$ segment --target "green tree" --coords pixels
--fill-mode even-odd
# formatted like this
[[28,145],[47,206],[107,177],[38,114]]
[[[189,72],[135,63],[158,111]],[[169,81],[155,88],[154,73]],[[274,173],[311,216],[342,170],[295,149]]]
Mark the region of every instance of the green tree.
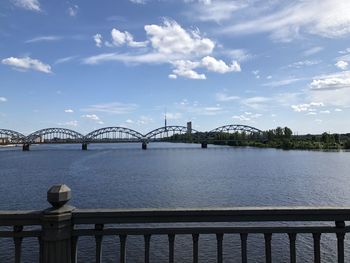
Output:
[[287,127],[284,127],[283,131],[284,135],[284,137],[290,139],[293,133],[291,129]]
[[322,133],[321,140],[321,142],[325,143],[329,143],[330,141],[330,134],[327,133],[327,132],[323,132],[325,133]]
[[275,131],[276,137],[278,138],[282,138],[283,136],[283,129],[281,127],[277,127]]

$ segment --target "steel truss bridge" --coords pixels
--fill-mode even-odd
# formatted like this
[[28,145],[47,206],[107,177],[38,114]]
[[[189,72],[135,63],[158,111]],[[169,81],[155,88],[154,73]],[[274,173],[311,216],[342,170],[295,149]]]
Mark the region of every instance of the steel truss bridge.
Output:
[[241,141],[251,139],[261,141],[266,141],[265,133],[261,130],[250,126],[233,124],[219,127],[207,132],[202,132],[183,126],[171,126],[161,127],[144,134],[129,128],[121,127],[106,127],[95,130],[85,135],[70,129],[62,128],[47,128],[36,131],[28,135],[25,135],[16,131],[5,129],[0,129],[0,145],[23,144],[23,150],[29,150],[31,144],[70,144],[77,143],[82,144],[82,149],[87,151],[87,145],[91,143],[120,143],[124,142],[133,143],[142,143],[142,149],[146,149],[149,142],[174,142],[197,143],[201,143],[202,148],[206,148],[208,143],[218,142]]

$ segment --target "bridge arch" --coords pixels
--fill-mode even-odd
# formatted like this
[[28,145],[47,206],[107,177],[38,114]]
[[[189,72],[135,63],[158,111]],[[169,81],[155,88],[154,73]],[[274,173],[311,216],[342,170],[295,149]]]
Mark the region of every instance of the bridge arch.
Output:
[[253,133],[257,133],[262,134],[263,132],[263,131],[257,128],[251,126],[245,125],[232,124],[230,125],[221,126],[210,131],[208,132],[211,133],[220,133],[226,132],[224,133],[235,132],[240,132]]
[[143,140],[144,136],[140,133],[134,130],[128,128],[122,127],[104,127],[106,128],[101,128],[91,132],[83,137],[86,142],[139,142]]
[[151,131],[145,135],[145,138],[149,141],[160,141],[174,136],[175,135],[182,135],[189,134],[193,136],[200,133],[196,129],[191,129],[190,134],[186,126],[167,126],[165,127],[161,127]]
[[16,131],[11,130],[7,129],[0,129],[0,144],[18,143],[22,142],[25,137],[23,134]]
[[84,136],[76,131],[64,128],[45,128],[47,129],[42,129],[34,132],[28,135],[25,139],[26,143],[78,143],[82,141]]
[[248,138],[254,139],[265,140],[265,133],[261,130],[257,128],[251,126],[245,125],[236,124],[232,124],[230,125],[226,125],[218,127],[212,130],[207,133],[207,138],[210,139],[216,139],[220,140],[227,139],[240,140],[244,140]]

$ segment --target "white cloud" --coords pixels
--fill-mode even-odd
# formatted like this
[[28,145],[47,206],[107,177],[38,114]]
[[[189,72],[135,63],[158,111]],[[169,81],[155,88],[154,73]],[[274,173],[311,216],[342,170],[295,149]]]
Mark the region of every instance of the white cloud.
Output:
[[234,60],[241,62],[248,60],[253,57],[247,50],[243,49],[236,49],[228,50],[230,49],[225,49],[221,52],[224,54],[230,57]]
[[129,124],[133,124],[135,122],[133,120],[129,119],[128,118],[125,122]]
[[263,86],[274,87],[286,86],[287,85],[300,81],[305,80],[301,78],[290,78],[288,79],[280,80],[276,81],[272,81],[267,83],[264,83]]
[[33,59],[29,57],[17,58],[13,57],[9,57],[2,60],[2,64],[8,65],[20,70],[25,70],[25,71],[30,69],[33,70],[46,73],[52,73],[51,68],[51,66],[40,61],[36,59]]
[[231,117],[234,119],[236,119],[242,121],[250,121],[250,118],[244,115],[235,115]]
[[334,109],[335,112],[342,112],[343,110],[339,108]]
[[345,89],[350,88],[350,71],[344,71],[340,73],[331,74],[320,76],[314,77],[313,81],[310,84],[310,88],[315,91],[334,90]]
[[206,77],[204,74],[200,74],[193,70],[194,69],[198,67],[199,67],[200,63],[198,62],[194,62],[187,60],[176,60],[178,61],[174,61],[173,64],[175,67],[175,69],[173,71],[173,75],[178,76],[179,76],[191,79],[206,79]]
[[262,116],[262,114],[256,113],[254,114],[250,112],[244,112],[244,114],[239,115],[235,115],[231,117],[234,119],[236,119],[244,122],[244,121],[246,122],[253,121],[258,118]]
[[226,73],[235,71],[236,72],[241,70],[239,65],[235,60],[231,65],[227,65],[223,60],[218,60],[210,56],[206,56],[200,62],[196,62],[188,60],[177,60],[172,63],[175,67],[173,71],[173,76],[179,76],[188,78],[193,79],[206,79],[205,74],[201,74],[193,70],[197,68],[203,67],[210,71],[223,74]]
[[95,44],[97,47],[101,47],[102,45],[103,39],[101,34],[96,34],[93,36],[94,42],[95,40]]
[[310,48],[304,51],[303,54],[305,56],[311,56],[322,51],[324,48],[320,46],[316,46],[311,48]]
[[223,108],[219,106],[213,106],[211,107],[204,107],[204,111],[206,112],[206,115],[217,115],[215,114],[219,113],[223,111]]
[[200,105],[197,101],[191,102],[190,103],[187,99],[183,99],[182,101],[175,104],[179,110],[186,112],[190,114],[200,115],[211,116],[215,116],[219,114],[223,113],[226,111],[218,104],[213,106],[211,105],[209,106],[205,105],[207,106]]
[[77,56],[67,56],[69,57],[65,57],[57,59],[54,64],[60,64],[69,62],[75,59]]
[[62,37],[60,36],[41,36],[37,37],[30,39],[26,41],[25,42],[25,43],[29,43],[44,42],[57,41],[62,39]]
[[346,48],[345,50],[342,50],[337,53],[344,54],[350,53],[350,48]]
[[328,110],[324,110],[319,112],[322,114],[330,114],[330,111]]
[[5,97],[0,97],[0,102],[7,102],[7,98]]
[[103,120],[102,122],[100,118],[100,117],[95,114],[85,114],[87,115],[82,115],[81,117],[86,119],[94,121],[99,124],[104,124]]
[[17,6],[28,10],[40,12],[41,11],[40,4],[38,0],[12,0],[15,5]]
[[337,61],[341,61],[350,62],[350,48],[347,48],[347,49],[339,51],[339,54],[341,54],[341,56],[337,57]]
[[216,100],[222,102],[226,102],[239,100],[241,98],[237,96],[230,96],[225,93],[217,93],[216,96]]
[[64,112],[67,113],[72,113],[75,112],[71,109],[65,109]]
[[213,1],[209,0],[201,0],[194,6],[194,10],[190,10],[192,11],[187,14],[193,19],[204,21],[214,21],[219,23],[225,20],[229,20],[234,13],[248,6],[244,1],[233,1],[217,0]]
[[211,40],[209,38],[201,37],[199,30],[193,31],[188,32],[184,29],[177,23],[171,20],[164,20],[163,25],[147,25],[144,27],[147,34],[149,38],[153,48],[158,52],[163,54],[172,55],[188,55],[192,54],[201,56],[211,54],[216,44]]
[[147,125],[154,122],[152,118],[147,116],[141,116],[137,122],[135,122],[139,125]]
[[301,104],[295,105],[291,105],[291,108],[296,112],[307,112],[305,111],[314,112],[315,110],[315,108],[322,107],[324,106],[324,103],[322,102],[312,102],[310,103]]
[[310,90],[307,94],[309,100],[318,101],[323,101],[325,104],[337,107],[349,107],[350,103],[350,94],[349,89],[344,88],[342,89],[325,89],[321,91],[314,90]]
[[237,61],[233,61],[231,65],[227,65],[223,60],[218,60],[213,57],[209,56],[207,56],[201,59],[201,65],[208,69],[210,71],[211,71],[223,74],[223,73],[232,72],[240,72],[241,70],[240,66]]
[[108,103],[98,104],[92,105],[86,108],[82,109],[82,111],[91,112],[101,112],[113,114],[126,114],[134,111],[135,109],[136,111],[137,105],[135,104],[127,104],[116,102],[111,102],[113,103]]
[[131,2],[137,4],[145,4],[146,2],[146,0],[128,0]]
[[266,104],[271,101],[271,98],[259,96],[254,96],[256,97],[252,97],[244,99],[241,102],[242,104],[251,108],[257,110],[265,108]]
[[259,76],[260,71],[259,70],[256,70],[252,71],[252,73],[255,77],[256,79],[260,79],[260,74]]
[[165,55],[158,53],[149,53],[138,55],[131,55],[127,53],[122,54],[118,53],[105,53],[98,55],[89,57],[84,59],[83,62],[87,64],[91,64],[92,65],[110,61],[118,61],[126,63],[137,63],[135,64],[145,63],[154,64],[167,63],[169,62],[169,58]]
[[59,126],[68,126],[77,127],[78,125],[78,121],[76,120],[71,120],[73,121],[69,121],[64,123],[58,123]]
[[302,61],[298,61],[288,65],[287,67],[290,68],[301,68],[305,66],[311,66],[316,65],[321,63],[321,61],[319,60],[306,60]]
[[88,114],[85,114],[87,115],[82,115],[82,118],[90,119],[93,120],[98,121],[101,119],[95,114],[90,114],[92,115]]
[[173,74],[169,74],[168,77],[171,79],[177,79],[177,75]]
[[74,5],[74,6],[69,7],[67,11],[69,16],[74,17],[77,15],[79,8],[79,6],[78,5]]
[[182,118],[182,114],[178,112],[173,113],[169,112],[167,112],[166,115],[167,119],[170,120],[177,120]]
[[306,115],[317,115],[317,113],[313,111],[309,111],[311,112],[307,112]]
[[[97,64],[109,61],[118,61],[130,64],[139,64],[143,63],[154,64],[169,64],[173,66],[172,73],[168,74],[168,78],[175,79],[178,77],[183,77],[193,79],[206,79],[206,75],[202,73],[197,72],[197,68],[204,68],[210,71],[218,73],[239,72],[241,69],[237,61],[233,61],[230,65],[222,60],[209,56],[214,51],[215,43],[208,38],[202,36],[199,30],[186,30],[173,20],[165,19],[161,25],[147,25],[144,27],[148,40],[141,42],[133,41],[133,37],[128,31],[122,32],[114,28],[111,30],[112,43],[107,43],[108,47],[126,45],[130,47],[144,47],[150,43],[151,45],[151,50],[147,49],[132,53],[106,53],[86,58],[82,61],[87,64]],[[98,37],[98,43],[100,46],[100,37]]]
[[[114,28],[113,28],[111,32],[112,42],[113,45],[116,46],[120,46],[126,44],[131,47],[137,47],[137,48],[141,47],[145,47],[148,45],[148,41],[147,41],[140,42],[134,41],[133,35],[128,32],[127,31],[123,32],[120,31]],[[109,46],[109,44],[106,45]]]
[[345,70],[346,70],[348,66],[348,62],[340,60],[341,61],[339,61],[334,65],[340,69]]
[[[348,15],[350,11],[350,1],[346,0],[325,0],[321,1],[317,0],[307,0],[303,1],[292,1],[294,2],[285,6],[278,1],[273,1],[271,5],[265,9],[267,12],[262,9],[261,15],[256,18],[256,13],[248,14],[244,16],[246,20],[236,21],[222,30],[223,33],[233,33],[248,34],[265,32],[270,34],[273,39],[284,41],[289,41],[297,37],[302,33],[314,34],[329,38],[341,37],[347,35],[350,31],[350,16]],[[252,1],[253,6],[256,1]]]
[[125,43],[126,41],[126,33],[120,31],[114,28],[113,28],[111,32],[111,36],[112,36],[113,43],[115,46],[119,46]]

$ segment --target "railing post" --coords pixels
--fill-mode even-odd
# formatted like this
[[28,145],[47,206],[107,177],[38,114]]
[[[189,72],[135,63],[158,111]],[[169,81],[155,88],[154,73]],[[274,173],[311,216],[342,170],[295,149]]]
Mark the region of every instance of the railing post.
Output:
[[73,225],[72,224],[72,212],[74,208],[65,204],[71,199],[71,191],[69,187],[63,184],[61,185],[55,185],[50,188],[47,193],[47,200],[53,206],[45,210],[44,209],[42,221],[42,238],[41,242],[42,248],[42,263],[71,263],[71,245]]
[[336,234],[337,238],[337,246],[338,254],[337,252],[338,258],[338,263],[344,263],[344,247],[345,229],[345,222],[343,221],[336,221],[335,224],[336,224],[336,228],[342,230],[341,232],[337,232]]

